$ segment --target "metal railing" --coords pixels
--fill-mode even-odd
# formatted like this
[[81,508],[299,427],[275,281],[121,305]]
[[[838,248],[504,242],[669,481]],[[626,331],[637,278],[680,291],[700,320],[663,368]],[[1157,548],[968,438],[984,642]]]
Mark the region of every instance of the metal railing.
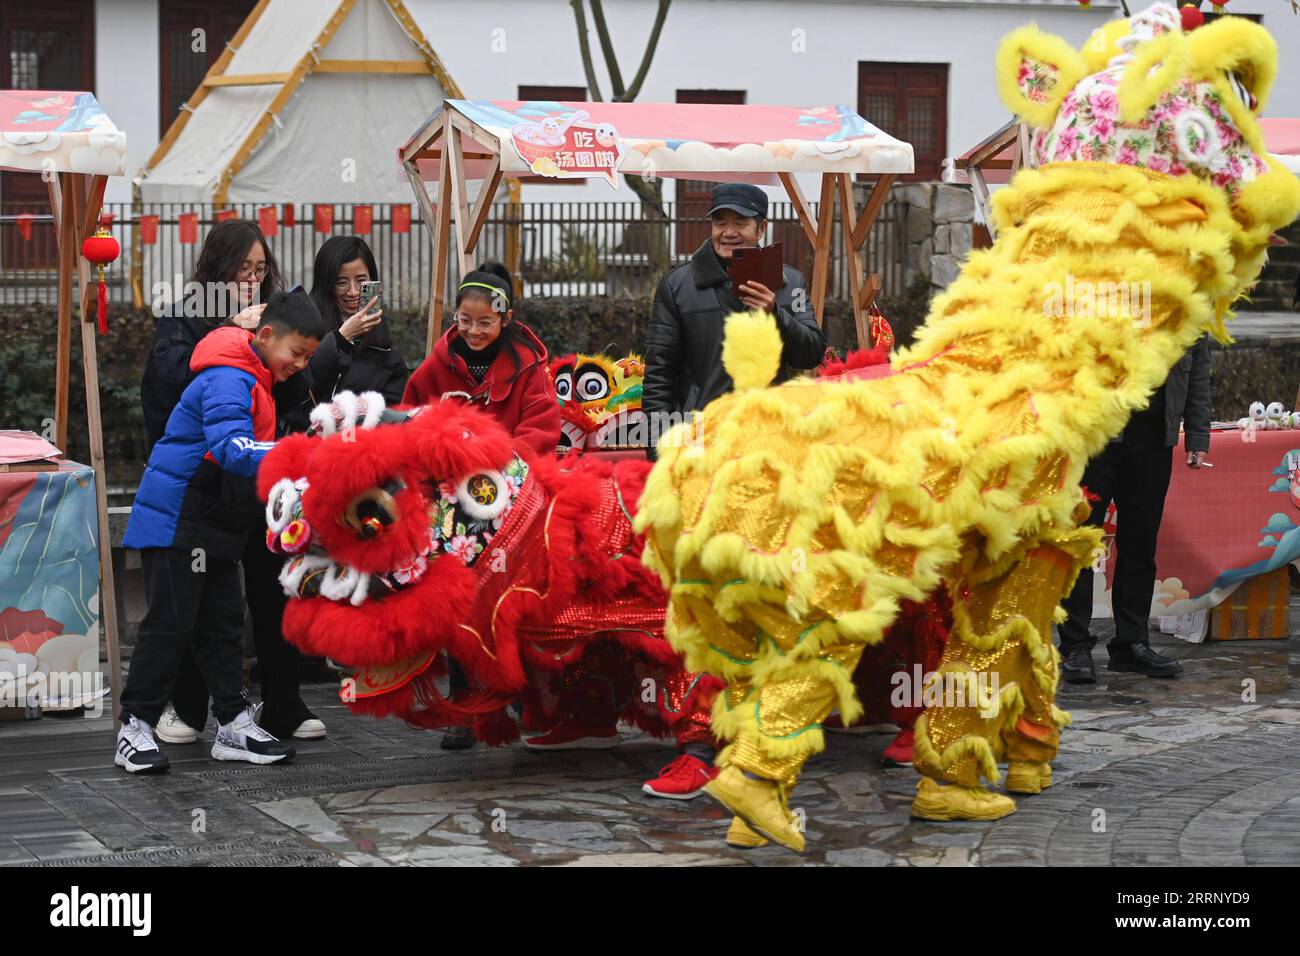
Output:
[[[514,247],[527,296],[649,295],[666,268],[685,262],[708,234],[703,203],[663,203],[664,219],[646,220],[640,202],[560,202],[508,204],[499,201],[488,216],[476,252],[476,262],[494,260],[509,263],[508,251]],[[106,272],[113,302],[130,303],[139,296],[146,307],[158,300],[168,303],[191,274],[205,234],[218,222],[216,208],[210,204],[152,203],[133,208],[130,203],[108,203],[103,211],[113,217],[111,230],[122,246],[122,256]],[[33,204],[0,203],[0,306],[57,302],[57,250],[48,212]],[[372,220],[366,237],[380,267],[388,310],[421,311],[427,307],[432,274],[428,234],[413,203],[408,231],[396,231],[392,204],[370,204]],[[311,287],[314,253],[329,235],[355,233],[357,204],[334,204],[330,231],[317,232],[314,204],[292,204],[293,225],[286,225],[286,205],[277,206],[278,229],[268,240],[287,283]],[[865,247],[865,268],[881,275],[885,295],[900,294],[904,288],[908,205],[890,200],[885,204]],[[786,261],[811,279],[814,252],[788,201],[771,204],[768,241],[783,241]],[[850,289],[847,263],[837,221],[829,263],[828,299],[847,298]],[[181,215],[198,214],[195,242],[181,242]],[[156,240],[142,243],[140,218],[157,216]],[[258,204],[234,204],[236,215],[258,221]],[[458,281],[454,255],[448,270],[448,294]]]

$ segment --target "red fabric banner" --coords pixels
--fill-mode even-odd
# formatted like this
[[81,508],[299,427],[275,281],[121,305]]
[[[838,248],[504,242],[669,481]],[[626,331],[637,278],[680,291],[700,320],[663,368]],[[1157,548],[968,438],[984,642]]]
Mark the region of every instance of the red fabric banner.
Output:
[[267,206],[265,207],[260,207],[258,211],[258,224],[264,236],[268,238],[278,235],[278,211],[276,206]]
[[334,210],[332,205],[316,205],[314,209],[315,232],[327,234],[332,232],[334,219]]
[[296,226],[296,217],[295,206],[292,204],[284,204],[281,213],[281,222],[287,228]]
[[197,240],[198,213],[183,213],[178,216],[179,236],[181,244],[194,244]]
[[402,204],[392,206],[392,233],[409,233],[411,224],[411,209],[409,205]]
[[355,234],[364,235],[371,233],[373,218],[373,210],[371,205],[355,205],[353,211],[354,222],[353,223],[353,230]]
[[30,242],[32,234],[32,222],[34,218],[33,214],[23,213],[18,215],[17,220],[17,229],[24,242]]
[[144,215],[140,217],[139,223],[141,236],[141,241],[143,245],[152,245],[156,243],[159,220],[158,215]]
[[216,222],[222,222],[237,218],[237,212],[233,209],[223,209],[216,212]]

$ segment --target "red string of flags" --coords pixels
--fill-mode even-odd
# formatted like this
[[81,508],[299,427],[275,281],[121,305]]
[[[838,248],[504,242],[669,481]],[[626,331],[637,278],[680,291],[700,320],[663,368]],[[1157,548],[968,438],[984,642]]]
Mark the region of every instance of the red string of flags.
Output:
[[[255,214],[258,226],[267,238],[278,236],[281,227],[294,228],[300,224],[294,204],[260,206]],[[150,246],[158,243],[162,226],[170,224],[170,219],[156,214],[141,214],[133,220],[138,227],[141,245]],[[197,243],[203,214],[196,212],[182,212],[175,215],[178,243],[191,246]],[[351,233],[359,235],[369,235],[375,226],[375,207],[371,204],[352,205]],[[311,222],[315,232],[328,235],[333,233],[335,226],[335,206],[328,204],[313,206]],[[389,207],[389,224],[393,234],[407,234],[411,232],[412,212],[409,204],[394,204]],[[13,221],[19,237],[24,242],[32,242],[35,235],[33,223],[49,218],[29,213],[21,213],[7,218]],[[239,218],[239,211],[228,208],[215,211],[213,218],[217,223]],[[111,223],[114,215],[105,213],[103,218]]]

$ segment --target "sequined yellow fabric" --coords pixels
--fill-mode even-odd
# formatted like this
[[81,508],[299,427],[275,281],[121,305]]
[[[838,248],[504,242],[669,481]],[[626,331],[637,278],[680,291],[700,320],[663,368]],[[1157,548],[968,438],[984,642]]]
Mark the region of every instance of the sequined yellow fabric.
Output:
[[[849,678],[851,650],[881,641],[902,599],[922,600],[944,581],[954,598],[956,625],[941,667],[953,684],[996,687],[998,708],[940,700],[919,726],[918,767],[937,779],[974,786],[980,778],[997,779],[996,759],[1012,751],[1042,761],[1054,754],[1063,717],[1054,707],[1057,662],[1051,644],[1052,612],[1097,544],[1095,532],[1073,530],[1087,509],[1078,485],[1085,465],[1147,400],[1175,363],[1242,289],[1268,232],[1236,221],[1224,195],[1205,184],[1122,167],[1070,162],[1022,172],[995,199],[999,238],[993,249],[974,253],[949,291],[936,299],[915,346],[894,359],[894,375],[878,380],[796,380],[775,388],[748,388],[718,399],[703,412],[691,443],[664,442],[640,504],[636,527],[646,532],[645,562],[659,572],[671,596],[666,632],[691,669],[717,674],[730,682],[714,709],[714,731],[733,744],[724,759],[791,786],[801,763],[823,746],[820,722],[834,706],[851,720],[860,709]],[[1122,284],[1124,296],[1098,302],[1095,293]],[[1090,311],[1080,307],[1079,291],[1091,289]]]

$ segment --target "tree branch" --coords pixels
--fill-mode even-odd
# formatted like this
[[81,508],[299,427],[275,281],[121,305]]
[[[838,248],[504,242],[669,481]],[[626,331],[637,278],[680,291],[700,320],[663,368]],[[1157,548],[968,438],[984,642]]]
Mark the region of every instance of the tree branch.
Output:
[[615,51],[613,47],[603,10],[602,0],[590,0],[592,10],[592,14],[603,55],[610,78],[611,86],[611,99],[615,101],[623,101],[625,90]]
[[587,28],[583,0],[570,0],[570,4],[574,12],[575,22],[577,28],[581,59],[587,81],[589,95],[593,102],[601,102],[603,98],[600,91],[595,74],[587,34]]
[[638,94],[645,79],[654,56],[670,5],[672,0],[659,0],[656,16],[639,69],[626,93],[621,99],[629,102],[635,99]]

